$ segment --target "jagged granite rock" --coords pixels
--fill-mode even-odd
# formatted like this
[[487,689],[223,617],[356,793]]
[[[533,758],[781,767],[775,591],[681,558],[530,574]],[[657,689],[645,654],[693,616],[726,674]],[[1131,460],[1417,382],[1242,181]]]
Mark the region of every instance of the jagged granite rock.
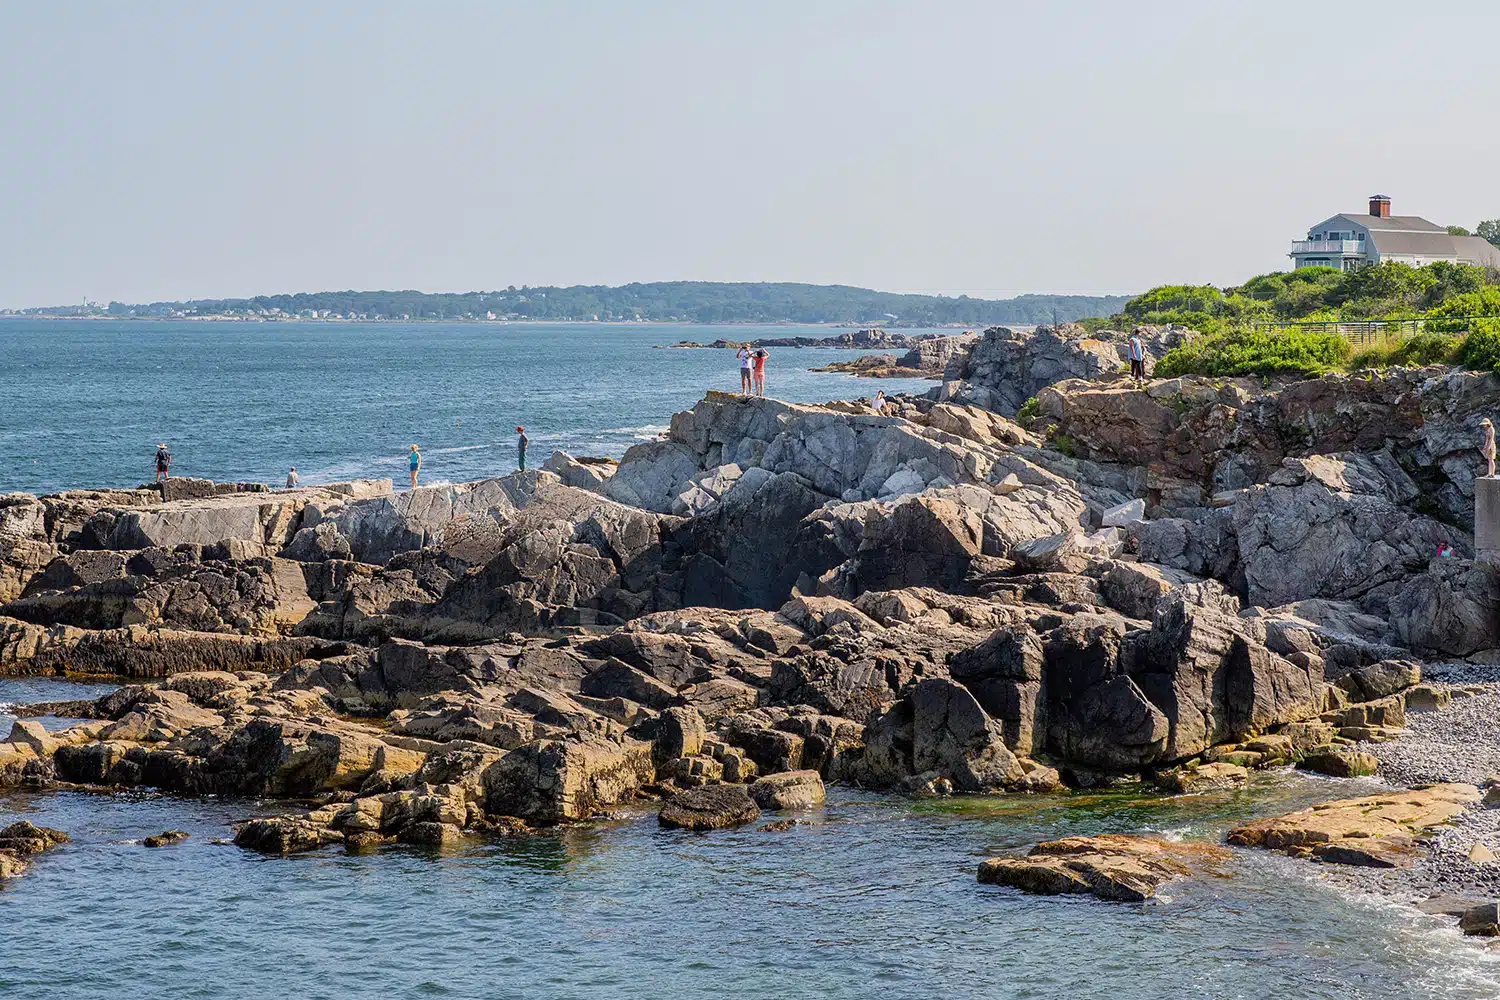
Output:
[[689,492],[702,472],[732,464],[747,473],[752,469],[797,476],[825,498],[866,499],[898,492],[948,484],[1000,482],[1013,469],[1007,466],[997,438],[985,443],[897,417],[855,412],[832,406],[794,405],[771,399],[710,392],[700,404],[673,417],[668,440],[648,442],[631,448],[604,487],[606,494],[622,502],[664,513],[671,511],[678,498]]
[[1114,344],[1086,336],[1069,336],[1075,331],[1070,328],[1039,328],[1030,334],[1003,327],[985,329],[982,339],[971,347],[960,376],[968,384],[958,398],[962,401],[969,400],[1008,417],[1015,415],[1025,401],[1053,383],[1069,378],[1092,378],[1102,373],[1118,371],[1127,367]]
[[1292,460],[1269,485],[1251,487],[1234,505],[1233,520],[1250,603],[1269,607],[1307,598],[1358,599],[1395,590],[1406,578],[1422,571],[1440,542],[1451,544],[1460,556],[1471,551],[1471,541],[1446,524],[1410,512],[1388,493],[1383,479],[1353,478],[1362,487],[1380,491],[1358,493],[1330,488],[1328,481],[1350,483],[1344,474],[1363,465],[1321,456],[1318,461]]
[[1002,725],[988,716],[973,695],[961,685],[950,680],[935,678],[916,683],[902,700],[866,725],[865,750],[857,771],[860,780],[883,788],[920,781],[924,775],[941,776],[961,792],[992,792],[1021,780],[1025,773],[1015,755],[1005,745]]
[[1432,559],[1427,571],[1405,581],[1389,599],[1389,621],[1400,644],[1422,652],[1464,656],[1500,646],[1500,577],[1494,567],[1454,557]]
[[654,779],[650,744],[628,739],[620,742],[594,737],[580,737],[561,740],[541,740],[506,753],[484,776],[485,809],[490,813],[517,817],[541,824],[585,819],[632,796],[636,788]]
[[589,458],[576,458],[566,452],[557,450],[543,463],[542,469],[557,474],[563,485],[585,489],[597,490],[612,474],[618,463],[611,459]]
[[1237,591],[1242,589],[1243,575],[1232,509],[1207,510],[1199,519],[1166,518],[1137,522],[1130,527],[1136,539],[1141,560],[1173,568],[1201,578],[1213,578],[1228,583]]
[[58,557],[31,581],[24,596],[0,607],[0,614],[44,625],[62,624],[94,629],[107,629],[136,624],[202,631],[274,636],[290,630],[317,605],[314,598],[324,577],[314,573],[311,580],[300,563],[256,556],[231,560],[226,553],[186,546],[174,551],[158,548],[132,552],[100,552],[85,550]]
[[1099,577],[1099,592],[1105,602],[1128,617],[1151,620],[1159,604],[1171,594],[1181,592],[1190,603],[1211,607],[1236,615],[1240,612],[1239,599],[1228,593],[1216,580],[1205,580],[1178,569],[1140,561],[1112,561],[1102,565]]
[[467,528],[475,521],[506,525],[522,511],[532,507],[567,506],[569,497],[557,489],[561,482],[552,472],[534,471],[474,482],[421,488],[400,493],[343,499],[335,498],[309,504],[297,521],[295,537],[286,540],[286,556],[299,559],[320,559],[339,552],[361,562],[384,564],[401,554],[443,544],[450,530]]
[[1163,759],[1174,760],[1190,757],[1219,742],[1235,742],[1274,724],[1308,718],[1320,711],[1324,700],[1321,663],[1297,664],[1266,649],[1253,621],[1190,605],[1179,597],[1166,600],[1158,609],[1150,633],[1133,633],[1122,640],[1121,663],[1146,697],[1160,708],[1172,726],[1163,750]]

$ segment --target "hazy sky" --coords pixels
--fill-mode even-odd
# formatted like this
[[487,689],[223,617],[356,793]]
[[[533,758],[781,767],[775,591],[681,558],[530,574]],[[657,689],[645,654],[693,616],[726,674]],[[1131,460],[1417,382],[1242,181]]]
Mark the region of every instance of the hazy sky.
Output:
[[1500,214],[1500,76],[1494,62],[1500,3],[1057,2],[675,2],[128,4],[0,1],[0,306],[164,299],[349,288],[487,289],[506,286],[688,279],[826,281],[917,292],[1131,291],[1167,281],[1231,282],[1285,265],[1288,242],[1331,213],[1361,210],[1372,191],[1391,194],[1395,211],[1468,226]]

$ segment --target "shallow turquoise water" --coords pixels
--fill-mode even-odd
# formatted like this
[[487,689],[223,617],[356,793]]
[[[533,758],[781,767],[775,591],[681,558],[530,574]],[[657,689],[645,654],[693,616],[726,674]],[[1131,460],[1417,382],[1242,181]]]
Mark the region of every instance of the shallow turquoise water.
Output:
[[[835,789],[828,805],[785,834],[747,828],[703,834],[660,830],[650,810],[633,810],[617,821],[548,835],[469,844],[445,854],[401,846],[355,857],[338,850],[271,859],[214,841],[266,804],[153,796],[11,791],[0,795],[0,823],[23,817],[70,832],[75,841],[36,860],[30,872],[0,890],[0,997],[131,998],[385,997],[630,998],[745,997],[1246,998],[1486,998],[1500,995],[1500,967],[1482,942],[1462,939],[1450,921],[1422,916],[1407,907],[1348,896],[1319,881],[1316,866],[1260,852],[1234,851],[1215,873],[1173,883],[1150,905],[1109,904],[1089,898],[1034,897],[974,881],[981,859],[1061,834],[1136,830],[1215,841],[1232,821],[1349,793],[1357,786],[1291,774],[1266,777],[1257,792],[1140,800],[1121,796],[971,799],[918,803]],[[153,851],[137,841],[170,827],[192,832],[187,842]]]
[[[367,476],[405,477],[407,448],[416,441],[425,453],[423,482],[457,482],[506,473],[515,469],[515,425],[527,425],[533,466],[557,449],[617,457],[629,446],[664,431],[672,413],[689,407],[709,389],[739,390],[735,356],[724,350],[653,350],[653,344],[831,334],[838,331],[790,327],[654,325],[205,323],[0,320],[0,456],[0,491],[46,492],[82,486],[131,486],[151,479],[155,446],[164,440],[172,447],[174,475],[281,483],[294,464],[307,484]],[[927,391],[934,383],[923,380],[871,380],[807,370],[857,353],[833,349],[774,349],[768,365],[768,394],[795,402],[872,396],[878,389]]]

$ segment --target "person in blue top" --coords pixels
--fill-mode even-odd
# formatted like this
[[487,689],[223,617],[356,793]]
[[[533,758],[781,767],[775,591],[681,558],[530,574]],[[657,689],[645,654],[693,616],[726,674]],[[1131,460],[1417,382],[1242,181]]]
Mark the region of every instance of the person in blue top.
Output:
[[529,440],[525,432],[525,427],[518,425],[516,429],[518,434],[518,471],[525,471],[526,467],[526,453]]
[[417,488],[419,472],[422,464],[422,457],[417,444],[413,443],[410,448],[409,459],[410,483],[412,489]]
[[1133,332],[1129,339],[1128,354],[1131,370],[1131,377],[1138,382],[1145,381],[1144,356],[1144,348],[1142,338]]

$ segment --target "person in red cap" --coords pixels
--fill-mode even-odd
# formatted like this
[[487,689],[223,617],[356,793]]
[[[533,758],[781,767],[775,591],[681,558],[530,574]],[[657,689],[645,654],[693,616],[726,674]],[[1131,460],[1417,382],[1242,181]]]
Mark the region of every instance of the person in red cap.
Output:
[[519,436],[518,441],[518,471],[525,471],[526,467],[526,454],[528,443],[528,438],[525,432],[524,426],[518,426],[516,428]]

